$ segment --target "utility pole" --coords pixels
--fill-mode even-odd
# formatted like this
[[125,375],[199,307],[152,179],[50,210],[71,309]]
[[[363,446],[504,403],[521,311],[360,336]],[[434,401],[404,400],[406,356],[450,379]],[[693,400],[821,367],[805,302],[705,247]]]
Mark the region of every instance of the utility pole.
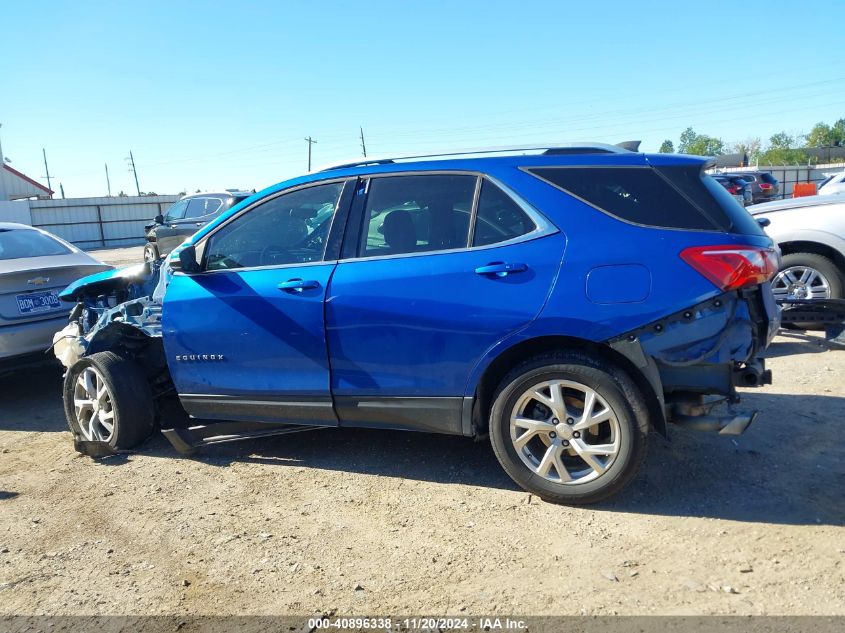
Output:
[[48,185],[48,189],[52,189],[51,184],[51,177],[49,171],[46,155],[46,151],[43,147],[42,150],[44,161],[46,176],[47,181]]
[[308,144],[308,172],[312,171],[311,170],[312,147],[313,144],[317,143],[317,141],[312,139],[310,136],[305,139]]
[[112,196],[111,191],[110,185],[110,181],[108,167],[107,163],[105,163],[105,171],[107,183],[107,187],[108,195],[110,198]]
[[129,170],[133,173],[136,185],[137,194],[140,198],[141,193],[140,192],[136,167],[133,154],[130,149],[129,156],[126,160],[127,160],[130,166]]
[[365,142],[364,135],[362,127],[360,127],[360,137],[363,154],[364,157],[368,156],[367,155]]
[[62,199],[65,199],[65,193],[63,187],[63,185],[60,181],[59,187],[60,185],[60,190]]

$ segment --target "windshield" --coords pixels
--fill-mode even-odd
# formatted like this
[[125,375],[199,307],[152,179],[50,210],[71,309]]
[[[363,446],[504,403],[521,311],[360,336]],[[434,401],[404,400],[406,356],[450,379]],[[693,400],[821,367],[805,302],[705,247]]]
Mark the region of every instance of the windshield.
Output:
[[21,258],[49,256],[67,254],[71,252],[65,245],[44,233],[31,229],[0,229],[0,260],[5,260]]

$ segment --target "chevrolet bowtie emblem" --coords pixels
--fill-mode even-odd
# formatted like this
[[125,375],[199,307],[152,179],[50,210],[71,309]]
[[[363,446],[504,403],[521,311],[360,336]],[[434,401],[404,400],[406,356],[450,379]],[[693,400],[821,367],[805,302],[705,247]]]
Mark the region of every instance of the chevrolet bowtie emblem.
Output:
[[46,284],[50,281],[50,277],[37,277],[27,281],[28,284],[37,285],[42,285]]

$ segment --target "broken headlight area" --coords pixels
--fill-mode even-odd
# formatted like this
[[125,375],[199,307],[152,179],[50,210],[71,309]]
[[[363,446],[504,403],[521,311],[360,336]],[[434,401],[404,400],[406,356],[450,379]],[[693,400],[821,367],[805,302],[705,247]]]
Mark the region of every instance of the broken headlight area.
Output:
[[132,355],[146,354],[151,339],[161,340],[161,302],[170,274],[170,268],[160,260],[88,277],[71,284],[60,296],[64,301],[77,301],[70,313],[68,325],[53,336],[54,354],[64,366],[70,368],[80,357],[100,351],[126,352]]

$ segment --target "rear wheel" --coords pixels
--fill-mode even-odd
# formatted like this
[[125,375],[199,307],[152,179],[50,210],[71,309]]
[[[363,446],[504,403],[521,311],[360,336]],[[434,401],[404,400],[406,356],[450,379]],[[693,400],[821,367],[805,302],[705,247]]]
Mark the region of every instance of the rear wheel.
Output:
[[490,436],[494,451],[504,469],[518,485],[546,500],[559,503],[584,504],[600,501],[622,490],[633,478],[645,456],[648,423],[639,393],[627,375],[600,359],[573,353],[558,353],[533,359],[518,367],[504,378],[496,395],[490,418]]
[[64,384],[64,402],[66,416],[71,430],[77,440],[105,442],[115,449],[129,449],[144,441],[151,434],[154,424],[153,398],[148,382],[140,366],[133,361],[122,358],[111,352],[101,352],[80,359],[67,372]]

